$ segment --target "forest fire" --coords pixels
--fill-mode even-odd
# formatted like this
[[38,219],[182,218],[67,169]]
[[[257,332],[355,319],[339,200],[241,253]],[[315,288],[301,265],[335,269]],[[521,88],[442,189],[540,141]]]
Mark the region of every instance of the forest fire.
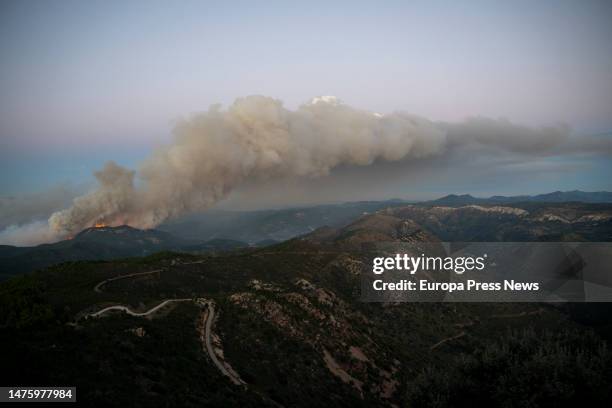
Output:
[[94,228],[103,228],[108,226],[108,225],[102,222],[99,221],[94,224]]

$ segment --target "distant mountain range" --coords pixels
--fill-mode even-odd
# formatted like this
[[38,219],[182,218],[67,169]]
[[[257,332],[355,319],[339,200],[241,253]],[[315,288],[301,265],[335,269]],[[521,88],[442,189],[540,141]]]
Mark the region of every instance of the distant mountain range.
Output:
[[557,203],[566,202],[599,203],[612,203],[612,192],[601,191],[599,192],[587,192],[575,190],[566,192],[556,191],[551,193],[535,195],[503,196],[498,195],[485,198],[479,198],[468,194],[460,195],[453,194],[434,200],[424,202],[421,204],[441,205],[452,206],[476,204],[505,204],[525,202]]
[[274,210],[246,211],[229,211],[213,210],[198,214],[195,214],[162,224],[157,228],[183,238],[204,240],[220,238],[236,240],[256,244],[262,241],[270,243],[288,240],[299,235],[303,235],[323,226],[340,227],[346,225],[362,215],[385,209],[412,204],[418,205],[459,206],[475,204],[485,205],[511,204],[524,202],[543,203],[578,202],[587,203],[612,203],[612,192],[607,192],[558,191],[551,193],[532,196],[527,195],[515,196],[495,196],[487,198],[479,198],[468,195],[449,195],[435,200],[416,203],[397,199],[381,201],[365,201]]
[[[127,226],[92,228],[85,229],[72,239],[33,247],[0,246],[0,280],[61,262],[85,260],[104,260],[147,255],[162,251],[173,251],[197,253],[209,253],[249,247],[262,247],[310,233],[322,227],[341,228],[363,216],[384,210],[408,206],[408,202],[400,200],[366,201],[288,209],[236,212],[214,210],[201,214],[196,214],[163,224],[158,229],[140,230]],[[514,212],[529,212],[538,220],[529,218],[529,225],[536,221],[540,227],[553,224],[549,239],[559,239],[561,233],[569,234],[585,222],[575,223],[572,217],[579,213],[587,221],[594,216],[599,223],[601,217],[608,219],[608,208],[594,208],[612,202],[612,192],[593,192],[571,191],[528,196],[476,198],[470,195],[449,195],[436,200],[411,204],[411,215],[416,218],[423,214],[416,209],[434,206],[459,207],[472,205],[491,206],[501,205],[514,207]],[[452,218],[460,218],[463,223],[455,228],[460,234],[446,236],[442,234],[446,239],[469,239],[475,227],[482,238],[490,239],[499,228],[498,212],[494,212],[490,222],[486,222],[486,229],[479,224],[485,217],[469,208],[452,214]],[[563,203],[574,202],[581,208],[564,208],[549,209],[547,203]],[[524,222],[523,218],[509,219],[509,229],[517,229],[516,222]],[[437,233],[441,231],[423,220],[418,221]],[[439,221],[440,225],[449,223],[450,219],[444,218]],[[478,227],[471,224],[475,213]],[[512,238],[523,237],[515,234]]]

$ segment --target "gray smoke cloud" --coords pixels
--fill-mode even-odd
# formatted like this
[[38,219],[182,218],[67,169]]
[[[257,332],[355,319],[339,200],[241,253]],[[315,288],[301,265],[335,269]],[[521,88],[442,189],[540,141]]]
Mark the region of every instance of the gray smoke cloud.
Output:
[[39,192],[0,197],[0,244],[10,244],[24,246],[53,241],[58,239],[57,234],[49,229],[48,219],[51,214],[71,205],[73,199],[84,192],[82,187],[66,185],[59,185],[50,189]]
[[352,108],[331,97],[318,98],[294,111],[286,110],[280,101],[263,96],[252,96],[236,100],[226,111],[217,106],[176,125],[174,144],[159,150],[138,171],[139,187],[135,183],[135,173],[109,162],[96,176],[100,185],[99,189],[75,200],[71,208],[54,214],[49,220],[50,228],[60,235],[70,235],[98,222],[112,225],[125,223],[141,228],[154,227],[166,219],[208,208],[227,196],[233,189],[252,180],[285,177],[322,177],[339,165],[368,165],[377,160],[399,160],[405,158],[423,158],[437,153],[443,149],[446,142],[446,133],[428,120],[412,115],[398,113],[386,116]]
[[59,185],[47,190],[33,193],[18,194],[9,196],[4,196],[0,197],[0,230],[4,229],[10,226],[16,227],[34,221],[47,220],[52,213],[69,206],[74,198],[83,193],[83,187],[67,185]]
[[475,118],[458,124],[436,123],[422,117],[400,112],[383,115],[350,107],[333,97],[318,97],[294,110],[287,110],[279,100],[262,96],[251,96],[238,99],[224,111],[219,105],[178,123],[174,131],[174,143],[159,149],[135,172],[111,162],[95,174],[99,186],[96,190],[75,199],[71,207],[54,213],[48,220],[48,231],[40,234],[44,240],[65,238],[97,223],[112,225],[128,224],[140,228],[152,228],[164,221],[191,212],[205,210],[226,197],[235,189],[253,182],[290,177],[313,178],[325,176],[338,166],[366,166],[378,161],[421,160],[440,155],[459,146],[479,145],[512,152],[542,154],[564,143],[569,138],[569,129],[563,125],[536,129],[515,125],[506,120]]
[[494,119],[482,117],[473,117],[459,123],[441,125],[447,129],[449,144],[459,146],[480,145],[484,147],[492,147],[511,152],[532,155],[548,154],[553,152],[560,146],[568,142],[570,134],[570,127],[564,124],[535,128],[515,124],[506,119]]

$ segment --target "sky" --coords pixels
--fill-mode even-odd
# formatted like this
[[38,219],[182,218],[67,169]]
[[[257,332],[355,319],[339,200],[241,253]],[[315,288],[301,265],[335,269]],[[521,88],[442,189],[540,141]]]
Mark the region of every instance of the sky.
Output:
[[[94,181],[92,173],[110,159],[133,169],[156,148],[171,142],[175,123],[218,102],[228,106],[237,98],[261,93],[282,100],[287,109],[295,109],[317,95],[335,95],[349,105],[374,112],[406,111],[440,122],[459,122],[469,117],[507,118],[513,122],[535,127],[566,123],[575,137],[612,138],[612,4],[608,1],[415,1],[347,2],[67,1],[4,1],[0,3],[0,196],[28,194],[65,185],[79,193]],[[412,171],[408,163],[379,164],[370,169],[339,168],[329,178],[256,187],[267,194],[248,195],[250,186],[230,197],[228,206],[259,207],[305,202],[384,198],[430,198],[448,193],[471,193],[476,195],[537,193],[558,190],[612,190],[609,156],[590,152],[499,164],[482,157],[466,157],[445,162],[439,160],[428,170]],[[289,190],[291,199],[278,199]]]

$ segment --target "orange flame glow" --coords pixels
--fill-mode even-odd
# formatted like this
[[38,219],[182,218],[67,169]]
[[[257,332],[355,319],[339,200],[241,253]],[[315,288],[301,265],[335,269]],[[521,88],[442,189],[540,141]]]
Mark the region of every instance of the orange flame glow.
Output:
[[107,226],[108,225],[100,221],[99,221],[95,223],[94,227],[97,228],[102,228]]

